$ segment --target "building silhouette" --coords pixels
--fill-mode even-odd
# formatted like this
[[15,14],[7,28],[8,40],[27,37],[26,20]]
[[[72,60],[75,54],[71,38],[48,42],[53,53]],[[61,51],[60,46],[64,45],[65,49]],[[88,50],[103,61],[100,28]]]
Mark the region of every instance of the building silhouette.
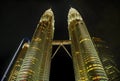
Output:
[[[72,58],[74,70],[75,81],[119,81],[114,79],[120,77],[116,75],[119,74],[119,70],[116,68],[115,63],[112,62],[112,60],[107,58],[107,54],[109,57],[109,53],[108,53],[105,51],[104,51],[104,45],[96,42],[97,39],[94,39],[95,42],[93,42],[93,41],[81,16],[77,10],[71,7],[68,13],[68,26],[69,36],[69,40],[53,40],[54,32],[54,15],[51,9],[46,10],[43,15],[42,15],[40,20],[35,31],[31,41],[28,48],[28,44],[25,43],[25,49],[24,47],[21,51],[25,50],[24,53],[20,53],[17,58],[13,65],[9,75],[8,81],[49,81],[50,70],[51,60],[55,55],[61,46],[62,47],[65,48],[64,49],[71,58]],[[59,45],[59,46],[55,53],[52,56],[52,46],[54,46],[55,45]],[[71,45],[71,50],[72,54],[70,54],[67,50],[64,45]],[[105,53],[105,55],[102,55],[102,53]],[[102,46],[103,46],[103,47],[99,47]],[[100,51],[103,50],[102,52]]]

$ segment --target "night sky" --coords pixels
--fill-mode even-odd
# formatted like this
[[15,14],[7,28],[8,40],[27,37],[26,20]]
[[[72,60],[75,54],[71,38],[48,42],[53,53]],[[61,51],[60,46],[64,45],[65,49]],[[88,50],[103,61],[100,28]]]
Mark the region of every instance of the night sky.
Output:
[[[120,67],[119,59],[120,59],[120,10],[118,0],[58,0],[54,1],[50,0],[30,0],[28,1],[5,1],[0,3],[0,35],[1,39],[0,40],[0,67],[0,78],[1,78],[10,61],[16,50],[21,40],[25,37],[29,38],[31,41],[31,38],[33,34],[39,20],[44,11],[50,8],[53,10],[55,17],[55,27],[54,40],[69,40],[67,26],[68,28],[67,21],[67,15],[70,8],[71,7],[76,8],[80,13],[81,14],[91,36],[99,37],[106,41],[110,47],[115,57],[116,64]],[[72,61],[63,49],[62,47],[58,52],[58,53],[52,60],[50,81],[74,81],[72,62]],[[55,51],[55,46],[53,51]],[[71,47],[68,47],[69,51],[70,50],[69,48]]]

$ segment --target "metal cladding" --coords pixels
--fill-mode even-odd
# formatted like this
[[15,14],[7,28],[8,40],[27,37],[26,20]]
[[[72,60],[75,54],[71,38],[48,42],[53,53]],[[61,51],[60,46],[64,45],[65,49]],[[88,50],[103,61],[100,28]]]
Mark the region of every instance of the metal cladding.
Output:
[[108,81],[108,79],[101,62],[99,58],[97,53],[90,36],[86,27],[82,18],[77,10],[73,8],[72,7],[69,11],[68,16],[68,26],[69,34],[71,42],[71,46],[72,52],[73,62],[75,73],[75,80],[78,81]]
[[118,68],[117,64],[115,62],[114,55],[107,43],[100,38],[95,37],[91,38],[93,39],[94,43],[100,58],[102,62],[104,68],[109,79],[108,81],[120,81],[120,70]]
[[20,52],[17,57],[16,62],[14,64],[10,73],[10,75],[8,79],[8,81],[15,81],[17,77],[17,73],[18,74],[20,69],[23,62],[23,60],[25,56],[26,52],[29,47],[29,44],[28,43],[24,43],[24,44]]
[[[28,44],[24,44],[20,54],[18,54],[16,61],[13,66],[9,76],[8,81],[49,81],[50,69],[51,60],[55,55],[60,48],[61,46],[65,50],[72,59],[73,60],[73,64],[75,77],[75,81],[119,81],[119,77],[120,71],[119,72],[112,60],[111,55],[109,55],[106,44],[105,46],[103,42],[103,41],[97,38],[95,39],[94,37],[94,45],[86,26],[82,18],[82,17],[76,9],[72,8],[70,8],[68,15],[68,26],[69,36],[70,40],[54,40],[53,42],[54,30],[54,15],[51,9],[46,10],[42,16],[33,35],[32,39],[29,45]],[[71,45],[72,57],[71,55],[65,47],[64,45]],[[59,45],[54,54],[52,55],[52,46],[56,46],[54,45]],[[3,79],[5,77],[4,75]],[[96,49],[95,47],[96,45]]]
[[49,9],[45,11],[40,20],[38,24],[35,32],[32,38],[32,40],[28,49],[26,53],[26,55],[24,59],[20,70],[17,77],[16,81],[49,81],[50,66],[51,60],[52,43],[53,36],[54,30],[54,15],[51,9]]

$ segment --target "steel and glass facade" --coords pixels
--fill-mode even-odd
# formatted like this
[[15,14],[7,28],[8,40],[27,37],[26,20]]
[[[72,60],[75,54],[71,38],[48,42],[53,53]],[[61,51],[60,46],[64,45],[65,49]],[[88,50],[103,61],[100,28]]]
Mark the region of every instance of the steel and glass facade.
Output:
[[17,77],[16,81],[49,81],[49,77],[50,67],[51,59],[52,43],[53,36],[54,30],[54,17],[53,13],[51,9],[47,9],[49,10],[46,10],[44,14],[42,16],[38,24],[35,32],[33,36],[29,47],[26,53],[26,55],[24,59],[21,67]]
[[102,64],[100,60],[97,52],[92,41],[87,29],[83,20],[79,13],[76,9],[72,8],[69,10],[68,17],[68,27],[70,39],[72,43],[71,44],[72,51],[73,63],[75,71],[75,77],[76,81],[108,81],[108,79]]
[[115,60],[114,55],[111,49],[107,44],[107,43],[100,38],[96,37],[91,38],[93,39],[94,43],[95,46],[98,53],[100,60],[101,58],[102,63],[107,75],[109,80],[107,81],[120,81],[120,70],[119,70],[117,65],[116,64]]
[[16,81],[16,79],[20,69],[23,62],[23,60],[25,56],[26,52],[29,47],[29,44],[28,43],[24,43],[24,44],[20,52],[19,54],[18,52],[18,55],[15,61],[16,62],[14,62],[9,75],[8,81]]
[[[73,8],[72,7],[69,11],[68,16],[68,22],[69,40],[65,40],[53,41],[54,29],[54,15],[51,9],[46,10],[43,15],[42,15],[40,20],[34,33],[28,49],[28,44],[26,44],[22,50],[23,52],[19,54],[19,55],[11,71],[8,81],[49,81],[50,69],[51,62],[52,48],[53,45],[59,45],[63,47],[65,50],[67,49],[63,46],[66,45],[71,45],[71,48],[72,56],[69,54],[68,55],[72,58],[73,62],[74,71],[75,77],[75,81],[118,81],[120,80],[115,80],[117,79],[112,76],[116,76],[119,77],[119,72],[112,60],[108,52],[106,51],[107,47],[100,40],[98,43],[98,39],[94,39],[95,41],[93,42],[85,24],[81,16],[77,10]],[[68,51],[65,52],[67,52],[68,54]]]

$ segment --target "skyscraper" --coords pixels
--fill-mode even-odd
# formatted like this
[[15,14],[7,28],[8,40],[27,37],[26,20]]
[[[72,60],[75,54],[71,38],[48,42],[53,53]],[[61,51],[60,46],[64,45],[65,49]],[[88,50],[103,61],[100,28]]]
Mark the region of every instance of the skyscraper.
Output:
[[51,9],[47,9],[49,10],[46,10],[44,14],[42,16],[37,26],[37,28],[33,36],[29,47],[26,53],[25,57],[21,66],[20,70],[16,79],[16,81],[49,81],[50,65],[51,61],[52,45],[52,41],[54,29],[54,17],[53,13]]
[[112,51],[105,41],[104,41],[100,38],[95,37],[91,38],[93,39],[95,46],[97,50],[99,56],[102,62],[104,68],[108,77],[109,81],[120,81],[120,72],[118,68],[117,67],[116,63],[115,62],[114,55]]
[[20,69],[23,62],[23,60],[25,56],[26,52],[29,47],[29,44],[28,43],[24,43],[23,47],[22,48],[15,61],[15,62],[12,67],[9,75],[8,81],[15,81],[17,77],[17,73],[18,74]]
[[90,36],[88,32],[85,24],[82,18],[77,10],[73,8],[72,7],[69,11],[68,16],[68,24],[69,36],[70,36],[72,52],[73,62],[75,73],[75,80],[78,81],[107,81],[108,79],[104,69],[100,60],[97,52],[92,41]]
[[[68,52],[64,46],[65,45],[71,45],[72,57],[69,53],[68,55],[72,58],[73,62],[74,71],[75,77],[75,81],[108,81],[108,80],[112,81],[116,80],[119,76],[116,75],[120,73],[119,72],[118,70],[115,66],[112,60],[111,61],[111,57],[106,50],[107,45],[106,47],[101,41],[97,41],[97,39],[93,39],[95,40],[93,43],[91,36],[90,36],[86,26],[81,16],[77,10],[71,7],[68,13],[68,22],[69,40],[61,40],[55,41],[53,40],[54,30],[54,15],[51,9],[46,10],[43,15],[42,15],[40,20],[35,31],[30,44],[28,48],[26,43],[25,45],[27,48],[25,51],[25,53],[19,54],[17,60],[14,65],[10,75],[8,81],[49,81],[50,69],[51,60],[52,50],[52,46],[55,45],[60,45],[57,50],[62,46],[66,51],[68,54]],[[55,54],[57,52],[56,50]]]

